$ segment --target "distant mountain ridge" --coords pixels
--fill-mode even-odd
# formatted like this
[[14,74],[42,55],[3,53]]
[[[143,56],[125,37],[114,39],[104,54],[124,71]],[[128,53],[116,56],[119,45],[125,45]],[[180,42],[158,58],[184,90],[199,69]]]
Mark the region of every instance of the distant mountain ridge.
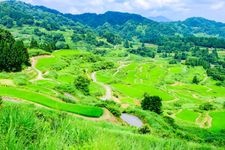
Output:
[[73,20],[73,21],[77,21],[83,24],[90,25],[88,26],[95,27],[101,26],[106,22],[112,25],[121,25],[125,23],[130,20],[137,22],[139,22],[152,23],[153,21],[149,19],[137,14],[133,14],[120,12],[109,11],[103,14],[90,13],[86,13],[78,15],[69,14],[65,14],[65,16]]
[[225,23],[218,22],[198,17],[189,18],[183,21],[176,21],[170,22],[164,17],[155,18],[155,21],[137,14],[126,13],[122,12],[109,11],[103,14],[87,13],[77,15],[69,14],[64,14],[56,10],[48,8],[44,6],[35,6],[23,2],[11,1],[0,2],[0,24],[9,28],[16,26],[27,25],[45,28],[45,29],[50,30],[57,30],[66,28],[73,29],[77,24],[79,22],[81,26],[80,28],[84,28],[84,26],[88,26],[92,28],[92,30],[98,32],[104,28],[104,30],[109,29],[107,30],[116,34],[122,35],[122,38],[128,38],[130,39],[135,36],[139,38],[144,37],[149,38],[157,36],[169,36],[182,35],[186,36],[191,35],[205,35],[217,37],[225,38]]
[[155,17],[148,17],[149,19],[157,22],[169,22],[173,21],[163,16],[157,16]]

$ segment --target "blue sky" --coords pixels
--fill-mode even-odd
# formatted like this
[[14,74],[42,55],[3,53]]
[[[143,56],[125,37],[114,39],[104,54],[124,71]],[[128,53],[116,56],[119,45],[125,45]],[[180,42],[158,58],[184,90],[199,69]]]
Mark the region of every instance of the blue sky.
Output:
[[182,20],[186,18],[196,16],[203,17],[214,20],[219,21],[225,22],[225,0],[22,0],[22,1],[33,4],[38,5],[43,5],[60,11],[65,13],[69,13],[78,14],[88,12],[99,13],[103,13],[110,10],[113,11],[118,11],[134,13],[140,14],[146,17],[153,16],[164,16],[169,18],[173,20]]

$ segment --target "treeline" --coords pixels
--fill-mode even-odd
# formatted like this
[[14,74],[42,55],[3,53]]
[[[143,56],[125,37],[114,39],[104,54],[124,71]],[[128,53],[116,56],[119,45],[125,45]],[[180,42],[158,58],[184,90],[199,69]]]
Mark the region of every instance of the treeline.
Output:
[[29,56],[27,50],[24,46],[24,45],[22,41],[15,41],[15,40],[11,34],[11,33],[5,30],[0,29],[0,71],[8,71],[6,72],[15,71],[21,71],[23,65],[30,65],[29,58]]

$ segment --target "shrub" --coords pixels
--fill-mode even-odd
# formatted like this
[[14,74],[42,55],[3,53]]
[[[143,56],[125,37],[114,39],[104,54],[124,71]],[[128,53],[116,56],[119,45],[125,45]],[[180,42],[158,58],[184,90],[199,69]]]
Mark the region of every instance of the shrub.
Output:
[[149,110],[154,112],[158,114],[161,114],[162,112],[162,107],[161,109],[162,105],[162,99],[158,96],[151,96],[147,94],[144,94],[144,98],[141,103],[141,106],[143,110]]
[[177,61],[173,59],[174,60],[170,60],[169,63],[170,64],[177,64]]
[[90,95],[89,87],[90,83],[90,81],[87,77],[83,76],[79,76],[75,79],[74,84],[76,88],[84,93],[84,95]]
[[3,103],[3,99],[0,95],[0,107]]
[[144,124],[141,128],[139,128],[138,132],[141,134],[150,134],[151,132],[150,128],[148,124]]
[[113,101],[102,101],[101,103],[97,104],[97,106],[102,107],[104,107],[110,111],[113,115],[117,117],[121,116],[120,106],[116,103]]
[[194,84],[198,84],[200,82],[197,76],[194,76],[192,82]]
[[61,92],[66,92],[71,94],[75,94],[76,91],[74,86],[70,84],[59,84],[61,85],[57,85],[54,89],[59,90]]
[[76,102],[72,99],[69,97],[63,95],[59,95],[58,98],[67,103],[70,103],[75,104]]
[[214,110],[215,109],[213,105],[209,103],[206,103],[201,105],[200,104],[199,109],[209,111],[210,110]]

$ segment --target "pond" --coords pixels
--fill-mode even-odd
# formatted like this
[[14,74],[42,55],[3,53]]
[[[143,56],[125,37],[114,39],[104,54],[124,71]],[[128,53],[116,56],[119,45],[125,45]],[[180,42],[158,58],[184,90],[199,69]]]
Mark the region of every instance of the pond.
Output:
[[133,115],[125,113],[122,113],[121,118],[121,119],[127,123],[128,124],[132,126],[138,127],[138,128],[143,126],[143,122],[137,117]]

